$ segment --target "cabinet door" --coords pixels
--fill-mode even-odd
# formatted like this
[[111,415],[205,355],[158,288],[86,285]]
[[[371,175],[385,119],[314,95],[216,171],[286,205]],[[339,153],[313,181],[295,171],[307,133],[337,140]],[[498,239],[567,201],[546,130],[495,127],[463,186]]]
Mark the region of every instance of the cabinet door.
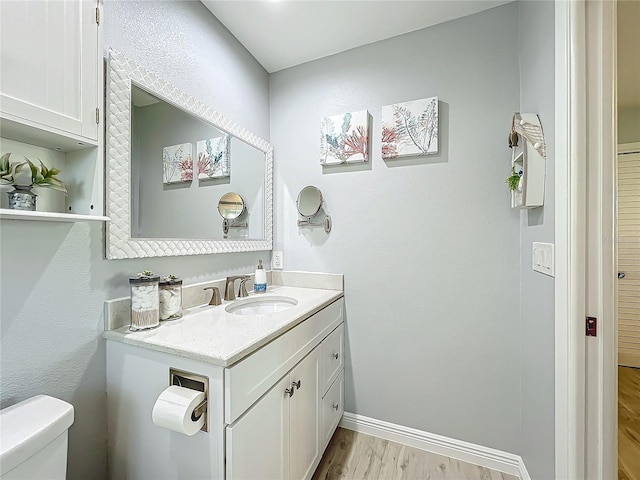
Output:
[[286,375],[238,420],[233,425],[226,427],[226,480],[257,480],[289,480],[289,413],[290,400],[284,389],[290,388],[290,376]]
[[320,445],[320,416],[321,408],[320,404],[321,396],[320,385],[321,347],[314,350],[291,371],[290,375],[292,383],[300,382],[300,386],[296,387],[294,395],[289,399],[290,407],[290,479],[295,480],[303,480],[310,479],[320,459],[321,454]]
[[28,1],[2,0],[0,4],[0,62],[2,66],[0,85],[0,110],[3,118],[43,130],[61,134],[69,134],[94,140],[98,139],[98,127],[96,119],[99,61],[98,53],[99,29],[96,19],[97,0],[75,0],[55,1],[33,0]]

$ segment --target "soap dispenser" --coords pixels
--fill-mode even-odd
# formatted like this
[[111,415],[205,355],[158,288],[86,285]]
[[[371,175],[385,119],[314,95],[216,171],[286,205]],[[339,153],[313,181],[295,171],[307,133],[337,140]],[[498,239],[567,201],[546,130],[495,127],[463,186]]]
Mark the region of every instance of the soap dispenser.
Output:
[[266,292],[267,288],[267,282],[266,273],[264,269],[262,260],[259,260],[259,263],[255,271],[254,284],[254,292],[258,293],[262,293]]

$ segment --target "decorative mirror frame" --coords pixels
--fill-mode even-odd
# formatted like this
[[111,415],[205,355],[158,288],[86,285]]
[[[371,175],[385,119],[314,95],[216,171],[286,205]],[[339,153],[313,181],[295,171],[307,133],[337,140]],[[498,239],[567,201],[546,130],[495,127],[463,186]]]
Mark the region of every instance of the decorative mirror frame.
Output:
[[[106,138],[106,173],[105,177],[106,215],[112,219],[106,225],[106,258],[113,259],[191,255],[272,250],[273,238],[273,148],[269,143],[177,88],[120,53],[109,49],[107,65]],[[160,98],[193,115],[221,130],[232,135],[265,153],[265,184],[264,239],[252,240],[223,239],[219,240],[192,240],[131,238],[131,86],[132,82],[144,88]]]

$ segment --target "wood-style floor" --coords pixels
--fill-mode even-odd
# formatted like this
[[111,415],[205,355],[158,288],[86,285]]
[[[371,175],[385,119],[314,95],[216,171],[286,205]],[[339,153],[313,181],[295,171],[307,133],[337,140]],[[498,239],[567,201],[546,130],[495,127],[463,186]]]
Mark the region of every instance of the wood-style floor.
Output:
[[618,367],[618,480],[640,480],[640,368]]
[[400,480],[519,480],[517,477],[446,457],[346,429],[338,428],[331,440],[314,475],[312,480]]

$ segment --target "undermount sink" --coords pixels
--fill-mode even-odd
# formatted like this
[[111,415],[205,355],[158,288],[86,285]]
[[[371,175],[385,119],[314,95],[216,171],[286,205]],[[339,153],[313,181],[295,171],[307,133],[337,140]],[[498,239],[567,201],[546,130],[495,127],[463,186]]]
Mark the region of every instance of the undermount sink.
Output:
[[295,298],[283,296],[267,296],[263,297],[255,297],[236,301],[225,308],[226,312],[236,315],[267,315],[283,311],[295,306],[298,302]]

